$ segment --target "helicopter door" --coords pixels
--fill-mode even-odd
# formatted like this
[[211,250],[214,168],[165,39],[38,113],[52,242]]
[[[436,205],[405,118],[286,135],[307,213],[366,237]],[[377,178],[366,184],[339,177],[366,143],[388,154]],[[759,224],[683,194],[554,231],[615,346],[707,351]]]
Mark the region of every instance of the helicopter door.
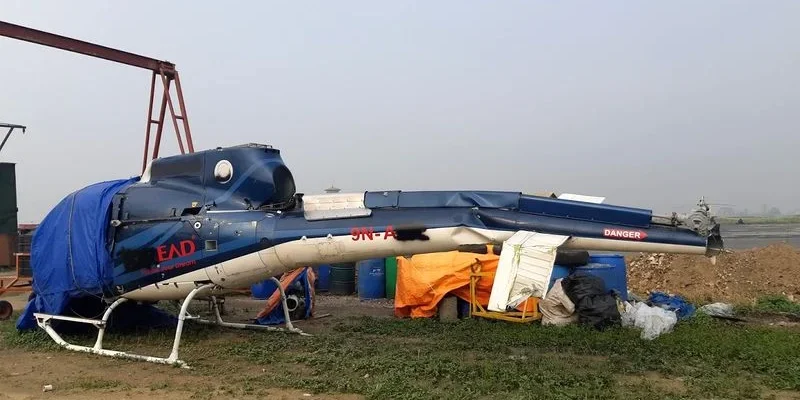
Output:
[[214,283],[228,287],[245,276],[241,275],[261,266],[257,246],[256,233],[257,221],[239,221],[221,220],[219,221],[207,221],[206,224],[212,224],[217,234],[214,248],[206,247],[204,256],[218,260],[208,272],[210,278]]

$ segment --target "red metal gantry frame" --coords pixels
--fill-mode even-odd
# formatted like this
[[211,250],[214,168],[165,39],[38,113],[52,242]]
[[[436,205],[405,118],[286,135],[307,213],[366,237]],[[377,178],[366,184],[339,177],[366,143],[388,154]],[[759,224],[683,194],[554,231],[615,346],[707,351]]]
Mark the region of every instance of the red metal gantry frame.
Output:
[[[175,64],[87,42],[0,21],[0,35],[20,40],[86,55],[145,69],[152,71],[152,76],[145,137],[145,145],[142,166],[142,173],[146,169],[150,144],[151,129],[153,125],[157,126],[155,134],[152,159],[158,157],[167,106],[169,109],[181,154],[186,154],[178,121],[182,122],[188,152],[193,154],[194,148],[178,72],[175,68]],[[157,119],[153,118],[154,103],[156,95],[156,80],[161,80],[162,88],[162,96],[159,113]],[[174,79],[180,114],[176,114],[171,94],[171,84]]]

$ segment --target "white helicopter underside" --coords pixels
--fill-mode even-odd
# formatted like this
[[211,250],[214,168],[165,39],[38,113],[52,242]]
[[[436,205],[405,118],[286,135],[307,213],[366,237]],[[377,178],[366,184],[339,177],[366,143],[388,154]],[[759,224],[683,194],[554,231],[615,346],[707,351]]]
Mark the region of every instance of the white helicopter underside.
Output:
[[[424,241],[418,240],[402,241],[377,235],[371,240],[356,240],[351,236],[330,236],[319,238],[304,238],[245,255],[195,271],[158,282],[120,296],[131,300],[152,301],[184,299],[201,282],[212,281],[218,289],[197,297],[219,296],[241,289],[300,267],[334,263],[351,262],[373,258],[451,251],[456,250],[460,245],[502,243],[516,232],[464,227],[432,228],[424,232],[431,239]],[[571,237],[560,247],[564,249],[595,251],[650,252],[693,254],[705,255],[705,247],[609,239]]]

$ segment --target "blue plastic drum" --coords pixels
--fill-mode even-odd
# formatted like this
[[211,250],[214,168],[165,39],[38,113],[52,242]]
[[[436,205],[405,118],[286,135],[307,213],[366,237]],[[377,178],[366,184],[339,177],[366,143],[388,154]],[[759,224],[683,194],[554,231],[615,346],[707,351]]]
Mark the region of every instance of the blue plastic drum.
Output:
[[376,299],[386,297],[385,284],[385,258],[378,258],[361,261],[357,263],[358,267],[357,284],[359,297],[362,299]]

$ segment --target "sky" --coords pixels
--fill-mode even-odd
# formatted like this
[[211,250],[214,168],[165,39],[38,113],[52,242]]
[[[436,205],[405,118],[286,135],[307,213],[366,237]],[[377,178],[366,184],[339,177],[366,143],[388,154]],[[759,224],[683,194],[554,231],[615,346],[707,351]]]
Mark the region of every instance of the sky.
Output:
[[[0,1],[0,20],[174,62],[179,70],[196,150],[248,143],[265,143],[280,149],[301,193],[318,193],[332,184],[345,191],[388,190],[506,190],[530,193],[548,191],[604,196],[609,203],[648,208],[657,212],[688,211],[702,195],[711,203],[758,210],[765,203],[785,211],[800,209],[800,187],[793,176],[800,168],[800,28],[800,2],[790,0],[761,2],[728,0],[651,2],[453,1],[424,2],[314,1],[302,2],[118,1]],[[68,193],[95,182],[130,177],[140,174],[151,73],[146,70],[6,38],[0,36],[0,121],[28,126],[26,134],[15,133],[0,154],[0,162],[16,162],[20,222],[38,222]],[[173,129],[166,128],[161,155],[178,153]]]

